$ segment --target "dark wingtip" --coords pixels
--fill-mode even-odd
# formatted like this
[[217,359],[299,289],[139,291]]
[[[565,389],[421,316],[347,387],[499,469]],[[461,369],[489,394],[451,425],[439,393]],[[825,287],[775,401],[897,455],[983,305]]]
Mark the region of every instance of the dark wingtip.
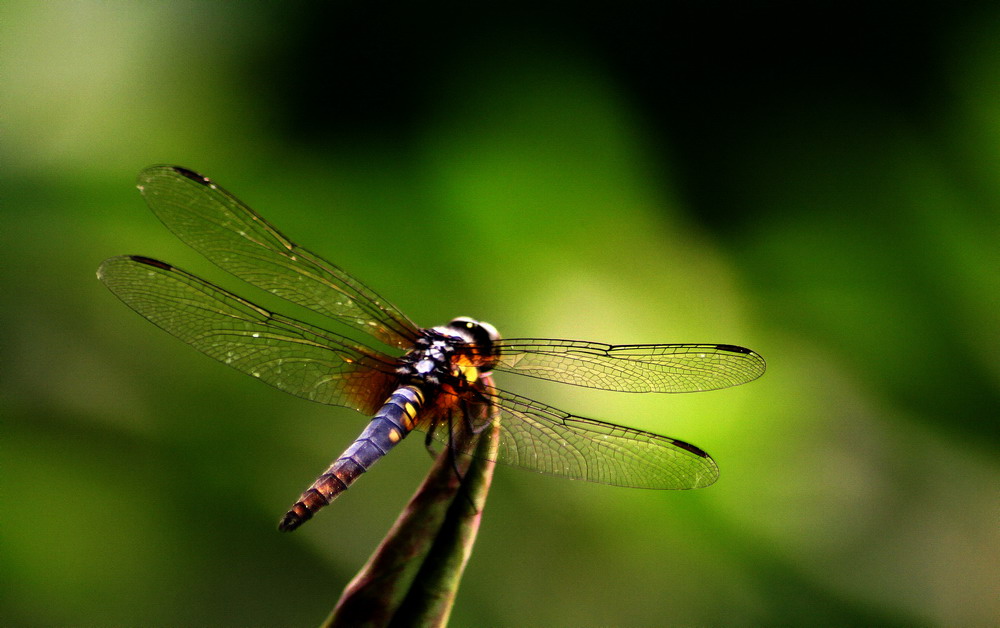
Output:
[[210,179],[191,170],[178,166],[169,167],[179,174],[195,182],[203,185],[207,185],[211,184]]
[[744,347],[728,344],[717,344],[716,347],[719,350],[742,354],[749,354],[753,353],[753,351]]
[[174,267],[167,263],[155,259],[137,255],[129,255],[128,258],[135,262],[159,268],[163,270],[173,270]]
[[703,458],[711,459],[709,455],[703,450],[696,446],[681,440],[672,439],[672,444],[691,453]]

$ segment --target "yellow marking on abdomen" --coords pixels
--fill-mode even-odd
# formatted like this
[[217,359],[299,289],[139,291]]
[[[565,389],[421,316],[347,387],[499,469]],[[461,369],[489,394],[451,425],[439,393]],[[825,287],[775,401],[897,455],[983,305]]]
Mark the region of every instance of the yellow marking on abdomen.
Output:
[[403,404],[403,415],[401,418],[405,427],[409,430],[412,430],[415,424],[416,412],[416,408],[411,403],[407,402]]

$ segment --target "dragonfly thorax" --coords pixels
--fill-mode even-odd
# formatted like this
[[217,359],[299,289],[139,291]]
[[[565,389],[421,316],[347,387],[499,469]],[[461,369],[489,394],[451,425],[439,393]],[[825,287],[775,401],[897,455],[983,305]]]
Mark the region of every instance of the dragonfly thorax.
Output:
[[491,370],[497,360],[499,334],[491,324],[478,322],[466,317],[454,319],[447,325],[422,330],[412,349],[401,358],[398,370],[405,380],[422,382],[434,385],[448,384],[460,389],[478,380],[480,374]]

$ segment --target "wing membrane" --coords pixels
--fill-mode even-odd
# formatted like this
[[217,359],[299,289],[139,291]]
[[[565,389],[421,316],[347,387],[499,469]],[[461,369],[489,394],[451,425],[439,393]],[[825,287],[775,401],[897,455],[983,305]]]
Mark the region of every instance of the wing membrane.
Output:
[[596,342],[544,339],[509,339],[500,342],[500,360],[495,370],[585,387],[622,392],[667,392],[672,393],[706,391],[735,386],[752,381],[765,372],[765,361],[760,355],[746,348],[723,344],[610,345]]
[[321,403],[348,407],[369,414],[376,411],[395,385],[394,364],[390,358],[338,335],[268,311],[166,263],[138,256],[121,256],[108,259],[98,268],[98,277],[123,302],[151,322],[209,356],[293,395]]
[[290,241],[260,215],[206,177],[177,166],[154,166],[141,171],[137,184],[151,210],[176,236],[220,267],[245,281],[285,299],[318,312],[371,335],[387,345],[399,348],[409,347],[417,335],[417,327],[401,312],[362,283],[335,265]]
[[[718,479],[718,467],[709,455],[694,445],[672,438],[574,415],[530,399],[491,387],[484,392],[486,399],[499,411],[500,435],[495,461],[545,474],[618,486],[653,489],[688,489],[706,487]],[[432,433],[433,437],[467,455],[474,455],[476,440],[466,433],[476,421],[453,416],[436,421]],[[471,410],[482,415],[482,410]]]

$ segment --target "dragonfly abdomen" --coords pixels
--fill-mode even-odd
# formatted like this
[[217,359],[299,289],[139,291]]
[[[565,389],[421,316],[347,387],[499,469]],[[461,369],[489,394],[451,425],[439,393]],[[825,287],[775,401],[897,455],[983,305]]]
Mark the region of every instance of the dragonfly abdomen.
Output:
[[374,416],[368,426],[354,442],[300,497],[279,523],[279,531],[293,531],[347,489],[362,474],[415,428],[418,413],[426,400],[419,387],[408,385],[396,389]]

